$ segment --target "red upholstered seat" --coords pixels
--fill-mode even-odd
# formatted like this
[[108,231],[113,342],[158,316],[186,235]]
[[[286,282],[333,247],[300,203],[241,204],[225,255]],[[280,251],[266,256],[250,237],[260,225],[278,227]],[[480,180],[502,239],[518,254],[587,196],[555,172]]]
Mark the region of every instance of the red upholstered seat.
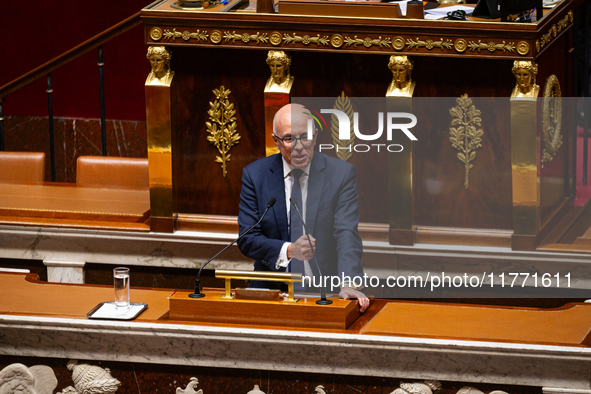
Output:
[[35,182],[33,183],[43,182],[45,177],[45,154],[41,152],[0,152],[0,182],[6,183]]
[[76,183],[80,186],[93,186],[115,188],[144,189],[149,189],[148,159],[93,156],[80,156],[77,160],[77,172]]

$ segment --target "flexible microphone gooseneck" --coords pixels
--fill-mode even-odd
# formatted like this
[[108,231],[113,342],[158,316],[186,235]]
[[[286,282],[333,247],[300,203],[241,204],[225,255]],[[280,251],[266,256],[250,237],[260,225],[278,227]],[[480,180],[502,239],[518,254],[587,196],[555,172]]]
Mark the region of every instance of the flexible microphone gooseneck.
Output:
[[[320,280],[322,281],[322,274],[318,263],[316,257],[314,249],[312,245],[309,233],[307,227],[303,218],[300,212],[295,199],[290,197],[290,203],[296,210],[301,220],[304,227],[305,234],[307,238],[310,247],[313,254],[313,259],[320,276]],[[321,299],[316,301],[316,304],[323,305],[329,305],[333,303],[332,300],[327,300],[326,295],[326,290],[323,284],[321,287]]]
[[267,207],[260,219],[254,225],[249,228],[237,238],[228,245],[209,260],[205,264],[201,266],[195,284],[195,288],[194,293],[188,295],[191,298],[201,298],[205,296],[205,294],[201,293],[200,277],[203,269],[207,265],[222,253],[244,236],[261,223],[267,213],[270,209],[275,204],[276,200],[275,198],[271,198],[267,203]]

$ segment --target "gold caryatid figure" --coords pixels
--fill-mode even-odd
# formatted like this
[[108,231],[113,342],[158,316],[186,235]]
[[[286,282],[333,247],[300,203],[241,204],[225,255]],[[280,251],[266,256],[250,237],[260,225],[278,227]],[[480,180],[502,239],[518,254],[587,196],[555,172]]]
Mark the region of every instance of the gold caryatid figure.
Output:
[[514,62],[512,71],[516,78],[516,85],[512,92],[511,97],[538,97],[539,87],[536,83],[536,76],[538,72],[538,65],[532,61],[518,60]]
[[266,61],[271,71],[271,75],[267,82],[264,92],[267,93],[289,93],[291,89],[294,79],[294,77],[290,75],[290,70],[291,58],[283,51],[278,51],[270,50]]
[[167,50],[165,46],[150,46],[146,55],[151,65],[152,70],[148,76],[146,83],[146,85],[162,85],[169,86],[171,82],[174,72],[170,70],[171,51]]
[[391,70],[393,77],[392,81],[388,88],[386,95],[388,97],[412,97],[416,83],[411,79],[411,71],[413,68],[413,62],[406,56],[400,56],[392,55],[389,60],[388,67]]

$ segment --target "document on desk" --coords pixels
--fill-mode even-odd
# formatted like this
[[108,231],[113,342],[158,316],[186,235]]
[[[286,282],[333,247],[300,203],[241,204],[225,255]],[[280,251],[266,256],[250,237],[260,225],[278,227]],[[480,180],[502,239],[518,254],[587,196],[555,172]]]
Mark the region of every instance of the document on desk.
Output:
[[452,6],[440,7],[432,9],[425,10],[425,14],[424,18],[426,19],[435,20],[440,19],[447,16],[451,12],[459,10],[462,10],[466,12],[466,14],[471,14],[475,7],[470,6],[458,5]]
[[410,0],[403,0],[401,1],[390,1],[390,3],[395,3],[399,5],[399,8],[403,16],[407,15],[406,14],[407,5],[408,1],[412,1]]

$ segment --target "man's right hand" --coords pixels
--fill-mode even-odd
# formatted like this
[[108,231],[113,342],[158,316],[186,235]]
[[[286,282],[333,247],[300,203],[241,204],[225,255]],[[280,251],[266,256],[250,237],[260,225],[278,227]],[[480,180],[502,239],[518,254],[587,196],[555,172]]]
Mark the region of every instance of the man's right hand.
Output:
[[[313,256],[313,252],[306,236],[302,235],[296,242],[292,242],[289,246],[287,250],[287,258],[290,259],[295,258],[303,261],[306,260],[310,260]],[[310,239],[312,246],[315,251],[315,238],[310,235]]]

